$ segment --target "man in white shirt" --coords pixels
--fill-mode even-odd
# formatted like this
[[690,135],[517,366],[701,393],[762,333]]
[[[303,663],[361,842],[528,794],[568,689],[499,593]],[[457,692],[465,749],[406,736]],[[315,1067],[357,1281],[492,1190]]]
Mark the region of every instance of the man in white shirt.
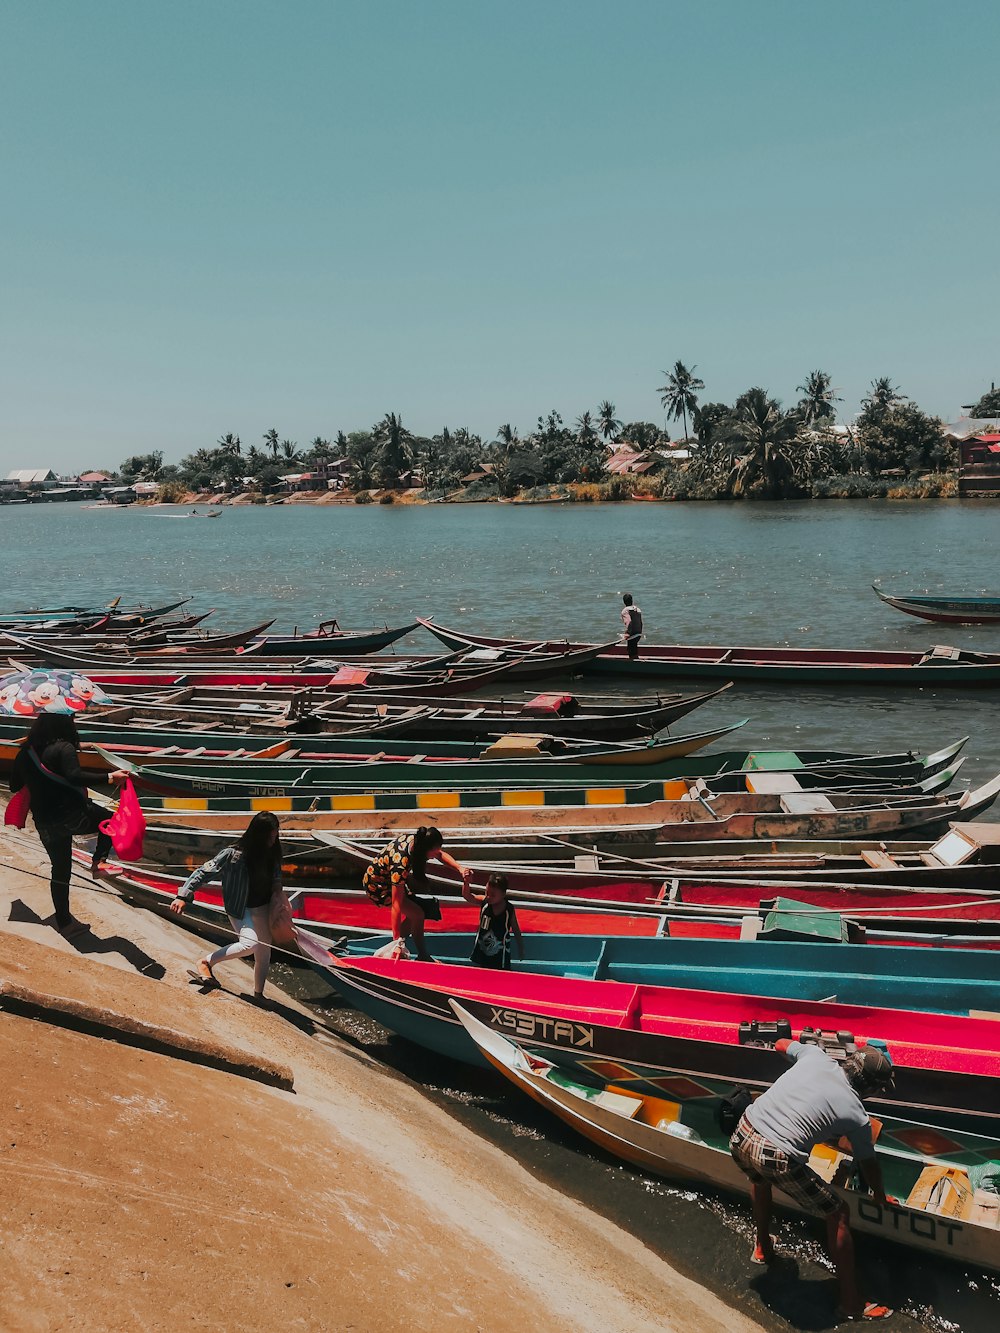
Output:
[[637,660],[639,655],[639,643],[643,634],[643,627],[642,614],[640,608],[634,604],[632,594],[627,593],[623,595],[623,606],[620,614],[624,628],[623,638],[626,644],[629,660]]
[[780,1039],[775,1047],[793,1061],[793,1066],[746,1109],[729,1144],[734,1160],[750,1180],[757,1237],[752,1261],[769,1264],[776,1258],[770,1230],[773,1185],[779,1188],[807,1211],[826,1217],[828,1245],[839,1279],[841,1312],[848,1318],[883,1319],[893,1313],[887,1307],[862,1300],[857,1288],[854,1250],[846,1203],[808,1164],[813,1145],[846,1136],[851,1144],[856,1165],[879,1203],[887,1204],[881,1172],[875,1153],[870,1119],[862,1104],[862,1098],[893,1085],[892,1061],[872,1047],[850,1055],[839,1063],[818,1046]]

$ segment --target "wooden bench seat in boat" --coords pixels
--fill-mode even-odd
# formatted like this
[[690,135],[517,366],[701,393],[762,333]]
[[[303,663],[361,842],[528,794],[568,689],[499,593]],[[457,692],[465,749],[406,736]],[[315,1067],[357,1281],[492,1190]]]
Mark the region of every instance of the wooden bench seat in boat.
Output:
[[765,795],[782,795],[803,791],[802,787],[798,780],[793,774],[781,772],[765,772],[749,773],[746,778],[746,787],[749,793]]
[[861,856],[864,862],[873,869],[898,869],[898,863],[887,851],[875,849],[862,849]]
[[796,793],[789,793],[780,797],[780,808],[787,814],[799,814],[804,815],[818,813],[827,813],[836,811],[836,806],[822,793],[808,791]]

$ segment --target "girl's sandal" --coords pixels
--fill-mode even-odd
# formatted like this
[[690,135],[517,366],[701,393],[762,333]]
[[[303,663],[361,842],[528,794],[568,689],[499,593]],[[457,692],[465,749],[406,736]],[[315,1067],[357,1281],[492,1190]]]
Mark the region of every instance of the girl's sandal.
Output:
[[220,986],[218,982],[207,963],[202,962],[196,967],[191,967],[186,969],[187,974],[190,979],[206,987],[212,988]]
[[871,1321],[888,1319],[895,1312],[890,1308],[875,1302],[867,1302],[860,1314],[852,1315],[837,1306],[836,1314],[840,1319],[848,1321]]
[[759,1243],[755,1243],[750,1256],[750,1262],[757,1265],[767,1265],[775,1261],[778,1257],[774,1249],[775,1238],[771,1237],[772,1244],[771,1257],[770,1259],[765,1256]]

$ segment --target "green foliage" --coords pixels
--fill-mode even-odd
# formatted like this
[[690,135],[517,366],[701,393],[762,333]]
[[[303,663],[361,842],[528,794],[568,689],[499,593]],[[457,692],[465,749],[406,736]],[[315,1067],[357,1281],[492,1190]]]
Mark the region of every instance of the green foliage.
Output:
[[609,400],[604,400],[598,407],[598,428],[604,441],[608,444],[617,437],[622,428],[622,422],[615,417],[615,405]]
[[804,383],[797,388],[797,392],[803,395],[798,405],[798,411],[805,425],[810,426],[820,422],[833,421],[835,414],[833,404],[841,400],[833,393],[831,376],[822,370],[816,370],[809,373]]
[[779,403],[758,386],[748,390],[737,399],[726,433],[735,446],[736,451],[727,484],[728,493],[738,498],[782,498],[802,492],[802,482],[811,473],[813,461],[800,434],[802,422],[798,413],[782,411]]
[[688,369],[679,359],[675,364],[672,372],[663,372],[667,377],[667,382],[658,390],[662,404],[667,411],[668,417],[674,420],[683,418],[684,438],[688,437],[687,424],[688,415],[693,413],[697,406],[697,391],[704,388],[704,382],[694,376],[695,367]]
[[384,486],[395,487],[400,485],[400,476],[411,468],[414,455],[412,444],[413,438],[409,431],[403,426],[401,418],[394,413],[389,413],[373,428],[372,435],[377,444],[375,463],[377,476]]
[[1000,390],[992,388],[989,392],[985,393],[970,410],[970,415],[974,418],[987,418],[1000,416]]
[[945,437],[941,421],[924,413],[914,404],[907,401],[898,401],[888,407],[862,411],[856,429],[856,438],[867,470],[873,473],[901,467],[908,472],[940,469],[954,465],[954,448]]
[[382,505],[391,505],[395,503],[395,495],[391,492],[386,492],[380,497],[379,502]]
[[721,438],[725,434],[721,429],[731,418],[733,410],[728,404],[717,402],[710,402],[695,408],[692,418],[692,426],[699,443],[703,446],[709,444],[717,438]]
[[134,455],[127,458],[120,464],[119,473],[124,481],[154,481],[159,479],[163,464],[163,451],[154,451],[147,454]]
[[363,505],[365,504],[373,504],[373,498],[369,491],[363,490],[357,493],[354,498],[355,504]]
[[172,504],[181,502],[186,494],[187,488],[179,482],[171,481],[160,485],[156,494],[156,503]]
[[636,421],[628,423],[621,427],[617,440],[618,444],[628,443],[640,450],[654,447],[661,441],[661,431],[654,423],[645,421]]

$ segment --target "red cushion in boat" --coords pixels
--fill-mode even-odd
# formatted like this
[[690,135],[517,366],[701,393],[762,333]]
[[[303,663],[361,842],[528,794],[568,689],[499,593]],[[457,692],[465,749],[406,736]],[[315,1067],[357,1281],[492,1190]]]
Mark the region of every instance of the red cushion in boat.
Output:
[[365,684],[370,673],[368,670],[355,667],[344,666],[339,669],[328,684],[336,686],[356,685],[360,686]]
[[543,713],[553,713],[558,714],[568,710],[576,702],[573,696],[568,694],[544,693],[536,696],[525,704],[523,711],[530,714]]

